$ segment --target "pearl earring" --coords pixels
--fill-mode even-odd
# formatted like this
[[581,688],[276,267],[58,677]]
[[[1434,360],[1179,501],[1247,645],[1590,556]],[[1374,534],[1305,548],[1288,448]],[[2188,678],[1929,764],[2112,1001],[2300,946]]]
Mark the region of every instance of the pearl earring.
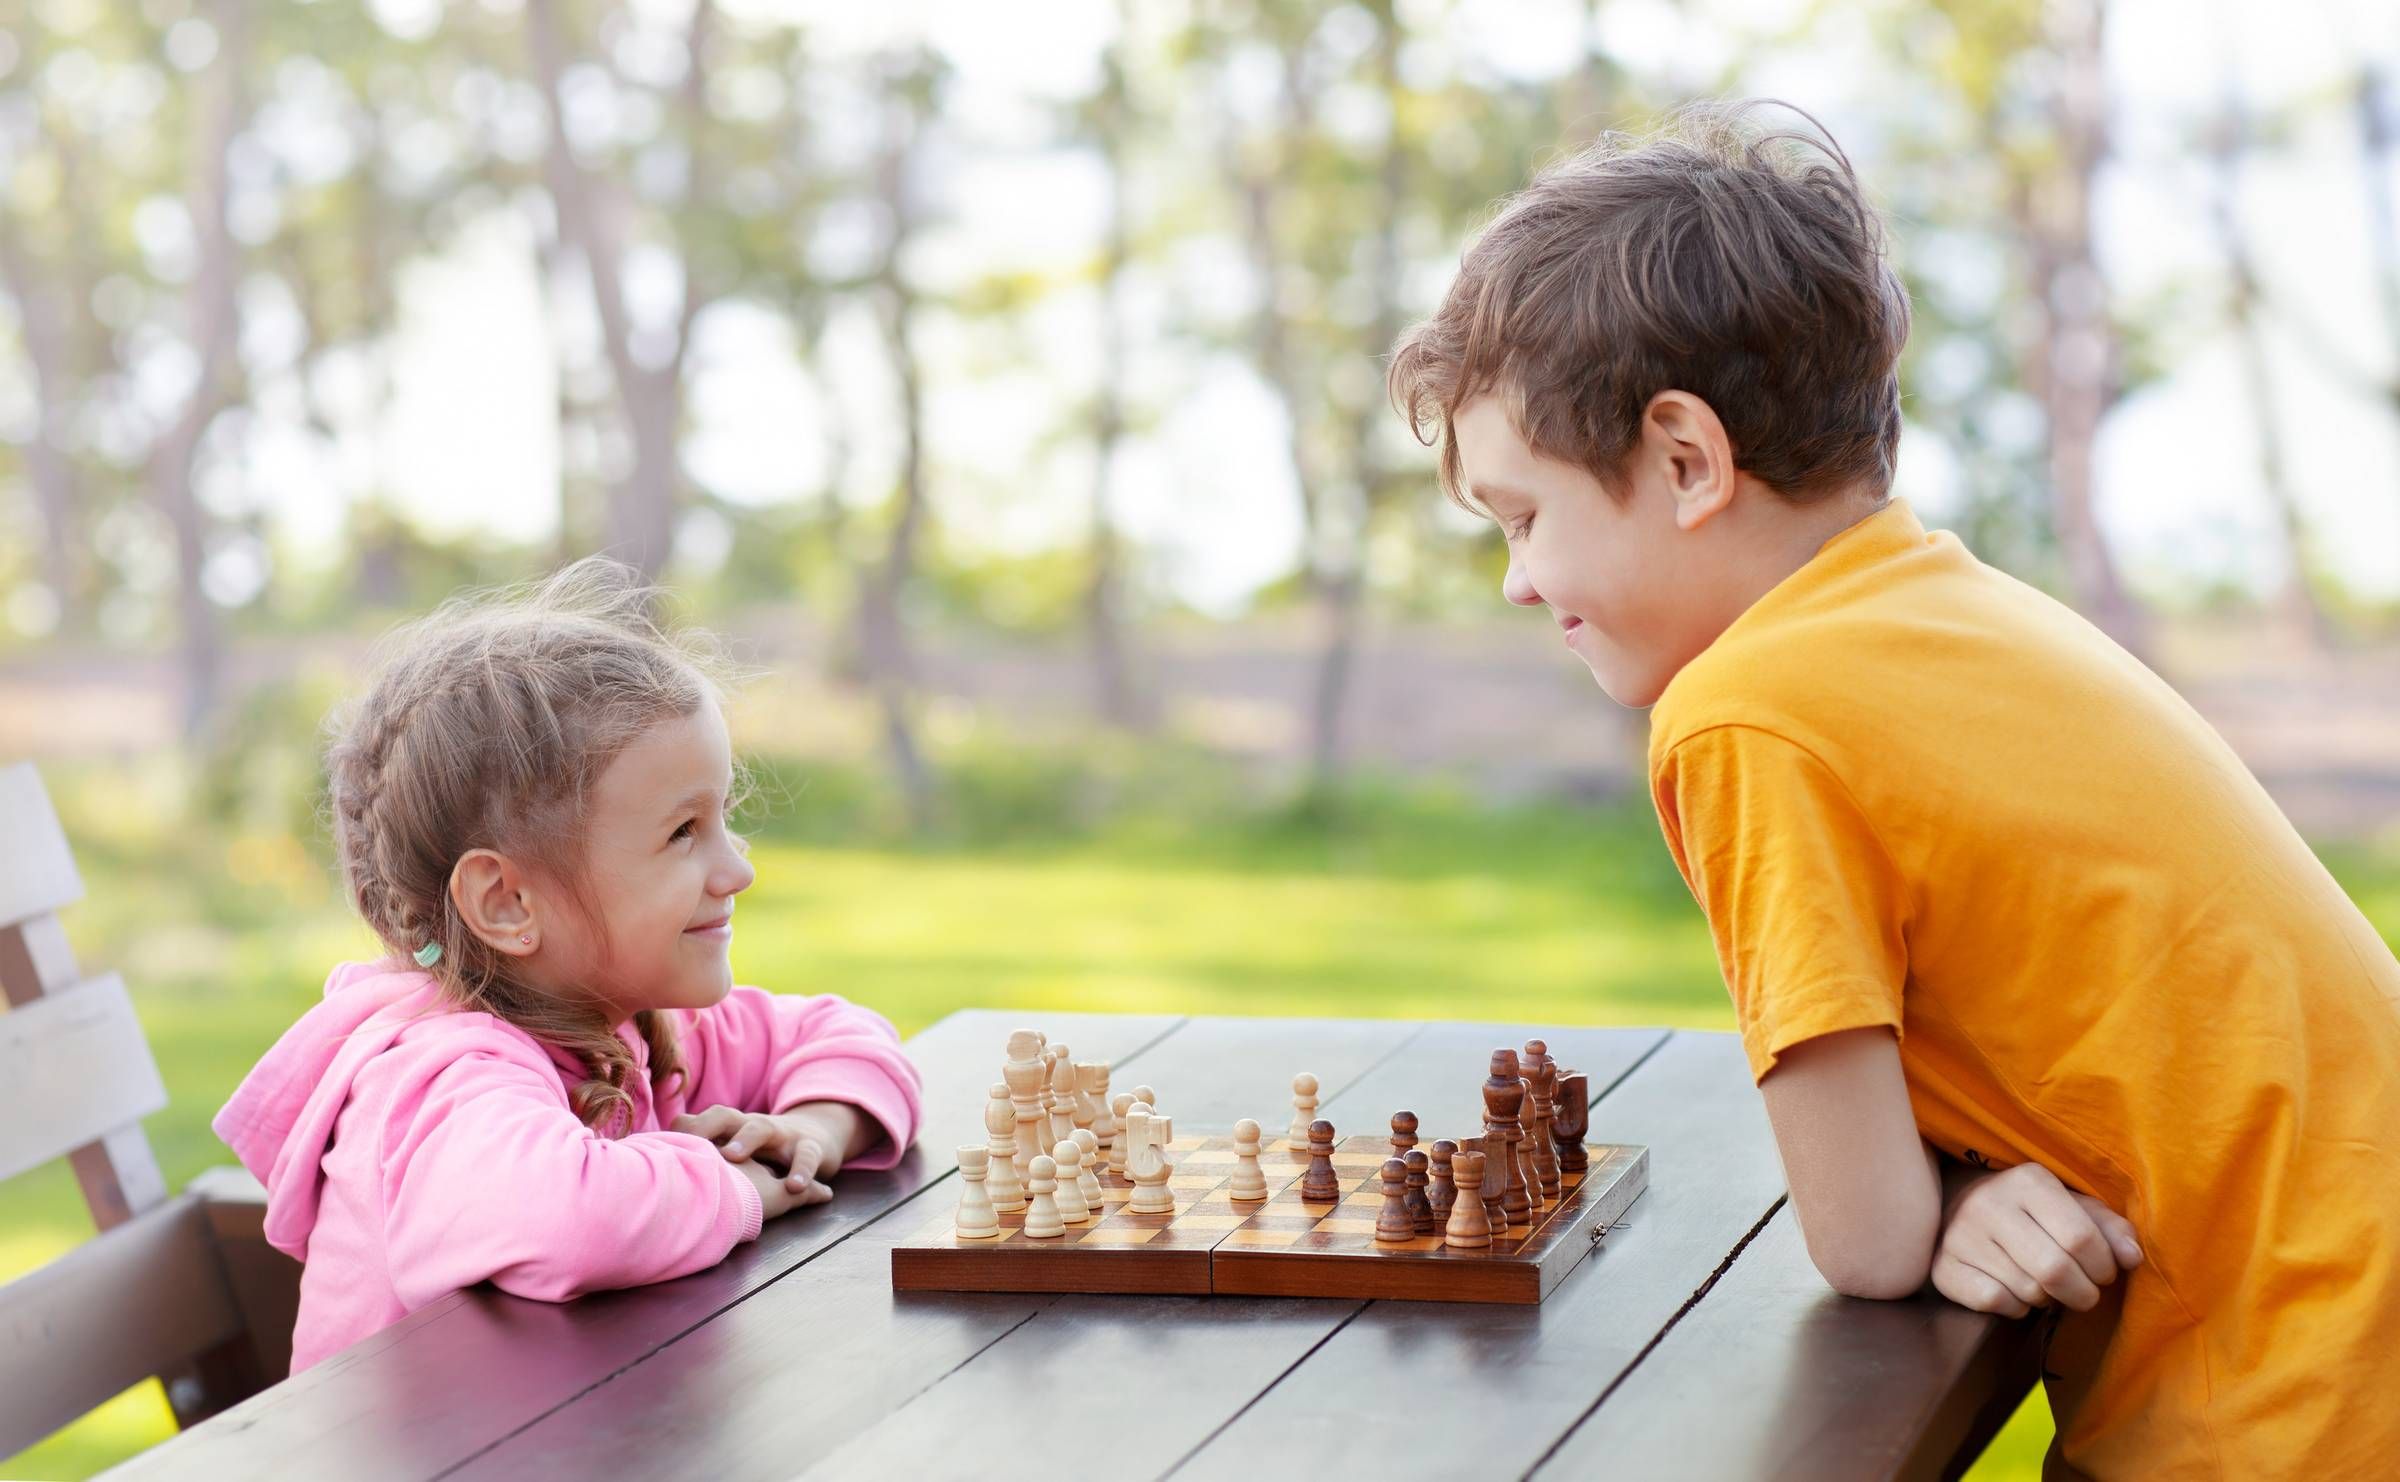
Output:
[[533,944],[533,938],[529,935],[522,935],[520,939],[521,945],[530,946]]

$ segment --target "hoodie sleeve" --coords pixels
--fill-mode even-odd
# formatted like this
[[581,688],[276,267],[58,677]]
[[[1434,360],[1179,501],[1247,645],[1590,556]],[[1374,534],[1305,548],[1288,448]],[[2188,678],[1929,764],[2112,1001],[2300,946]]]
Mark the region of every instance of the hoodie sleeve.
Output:
[[583,1125],[568,1107],[557,1074],[496,1047],[474,1050],[423,1068],[422,1079],[394,1097],[384,1130],[382,1194],[388,1262],[396,1293],[412,1309],[446,1292],[486,1280],[517,1296],[560,1302],[591,1291],[648,1284],[708,1268],[762,1229],[762,1202],[757,1188],[706,1140],[685,1134],[652,1131],[609,1140]]
[[831,994],[806,996],[772,994],[756,987],[739,986],[713,1007],[681,1016],[679,1046],[689,1074],[683,1104],[694,1111],[718,1104],[774,1113],[811,1100],[852,1104],[881,1127],[884,1138],[846,1167],[872,1169],[893,1167],[917,1137],[922,1115],[920,1074],[903,1053],[897,1031],[883,1016]]

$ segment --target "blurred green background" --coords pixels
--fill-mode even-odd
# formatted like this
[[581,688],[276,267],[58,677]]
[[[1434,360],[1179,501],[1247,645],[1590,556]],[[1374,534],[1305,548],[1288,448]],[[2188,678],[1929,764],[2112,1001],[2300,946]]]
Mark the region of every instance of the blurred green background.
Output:
[[[759,768],[758,865],[735,963],[750,981],[854,994],[913,1030],[963,1005],[1730,1026],[1706,936],[1642,801],[1639,718],[1610,708],[1540,615],[1501,609],[1499,542],[1433,492],[1431,459],[1382,404],[1380,356],[1449,282],[1462,241],[1534,168],[1695,97],[1774,93],[1829,124],[1889,216],[1917,318],[1905,361],[1900,492],[1988,560],[2071,601],[2164,673],[2243,754],[2389,938],[2400,925],[2400,12],[2387,7],[2103,0],[1045,0],[1042,5],[774,0],[0,0],[0,762],[32,758],[58,802],[90,891],[67,919],[81,961],[129,981],[173,1100],[148,1128],[173,1182],[224,1159],[206,1122],[238,1077],[364,940],[339,903],[320,820],[319,726],[383,630],[463,587],[518,580],[603,549],[661,581],[750,668],[734,729]],[[64,1166],[0,1184],[0,1279],[39,1265],[90,1233]],[[146,1385],[0,1471],[79,1476],[162,1436],[167,1413]],[[2030,1479],[2047,1430],[2037,1401],[1975,1474]]]

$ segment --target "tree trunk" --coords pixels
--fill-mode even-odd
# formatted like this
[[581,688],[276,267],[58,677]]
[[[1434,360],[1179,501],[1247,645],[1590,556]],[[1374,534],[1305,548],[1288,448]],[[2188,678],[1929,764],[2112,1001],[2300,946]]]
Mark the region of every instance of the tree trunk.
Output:
[[[677,443],[682,415],[683,370],[693,323],[706,300],[689,253],[685,254],[685,297],[672,345],[662,365],[646,368],[632,351],[633,328],[623,294],[623,200],[577,159],[565,126],[561,90],[566,56],[554,0],[528,0],[527,37],[549,122],[544,175],[557,215],[560,235],[583,259],[627,435],[633,446],[632,467],[607,497],[609,553],[635,567],[646,581],[656,579],[671,553],[677,507],[681,496]],[[691,155],[686,186],[687,206],[700,188],[708,46],[715,16],[711,0],[698,0],[686,36],[687,64],[681,100]]]
[[[1113,516],[1113,461],[1123,435],[1122,383],[1125,372],[1121,286],[1128,255],[1123,134],[1127,117],[1121,40],[1106,56],[1098,136],[1110,188],[1099,287],[1099,367],[1093,410],[1093,487],[1090,534],[1090,574],[1084,607],[1100,714],[1110,724],[1134,730],[1147,730],[1155,717],[1136,679],[1124,609],[1122,545]],[[1120,25],[1130,25],[1130,6],[1120,6]]]
[[197,737],[217,709],[223,662],[217,615],[201,584],[207,556],[207,522],[194,488],[195,463],[205,431],[229,398],[228,378],[236,371],[238,250],[227,221],[231,146],[243,123],[247,99],[243,73],[248,48],[247,7],[242,0],[214,0],[208,15],[220,39],[220,51],[198,93],[188,205],[200,250],[187,300],[190,342],[200,368],[184,405],[149,453],[148,474],[153,499],[172,529],[176,546],[180,664],[184,681],[183,732],[187,740]]
[[[1354,505],[1343,533],[1350,547],[1320,588],[1325,633],[1312,706],[1312,763],[1314,784],[1320,791],[1337,785],[1347,765],[1345,722],[1357,647],[1366,621],[1363,610],[1373,517],[1383,498],[1387,476],[1377,434],[1387,411],[1381,396],[1370,395],[1355,409],[1349,435]],[[1377,223],[1370,274],[1373,311],[1363,352],[1379,361],[1389,354],[1400,329],[1399,299],[1402,268],[1398,220],[1406,199],[1406,157],[1402,142],[1398,62],[1400,26],[1389,0],[1369,6],[1379,27],[1376,51],[1377,83],[1389,104],[1389,121],[1379,168],[1381,200],[1371,219]]]
[[2094,465],[2098,430],[2120,392],[2121,348],[2096,256],[2091,212],[2097,176],[2108,147],[2101,0],[2062,0],[2056,47],[2061,79],[2056,103],[2061,167],[2034,181],[2019,181],[2013,204],[2017,227],[2029,260],[2035,332],[2027,349],[2026,379],[2046,409],[2049,434],[2048,466],[2055,528],[2071,596],[2085,615],[2137,654],[2145,645],[2145,624],[2121,578],[2096,517]]
[[67,435],[67,413],[72,394],[72,355],[53,288],[41,282],[16,223],[0,223],[0,271],[17,306],[26,354],[33,367],[38,423],[25,451],[27,472],[43,528],[43,579],[57,605],[61,628],[80,629],[88,604],[74,520],[76,480]]
[[913,576],[926,500],[921,366],[912,347],[916,300],[904,269],[904,256],[915,227],[910,175],[919,118],[903,86],[895,86],[885,103],[887,136],[878,171],[878,188],[891,225],[876,284],[883,331],[901,399],[901,467],[894,518],[884,556],[861,587],[861,659],[882,716],[885,744],[914,829],[922,831],[933,823],[934,782],[917,735],[914,717],[915,658],[906,628],[904,600]]
[[2209,153],[2212,169],[2211,217],[2229,276],[2227,314],[2235,335],[2247,396],[2255,414],[2261,482],[2283,539],[2286,565],[2269,603],[2295,637],[2310,647],[2326,646],[2334,632],[2309,578],[2306,527],[2291,488],[2274,402],[2274,389],[2261,318],[2259,277],[2239,213],[2239,157],[2244,131],[2238,98],[2230,81],[2222,115],[2212,133]]

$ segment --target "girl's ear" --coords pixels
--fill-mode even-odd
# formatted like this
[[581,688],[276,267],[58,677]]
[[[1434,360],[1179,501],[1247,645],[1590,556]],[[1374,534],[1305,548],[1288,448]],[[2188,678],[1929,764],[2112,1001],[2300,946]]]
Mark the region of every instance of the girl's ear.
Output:
[[478,849],[468,852],[455,864],[449,884],[453,906],[468,929],[495,951],[518,957],[530,956],[539,945],[540,927],[535,894],[524,870],[516,862],[492,849]]

